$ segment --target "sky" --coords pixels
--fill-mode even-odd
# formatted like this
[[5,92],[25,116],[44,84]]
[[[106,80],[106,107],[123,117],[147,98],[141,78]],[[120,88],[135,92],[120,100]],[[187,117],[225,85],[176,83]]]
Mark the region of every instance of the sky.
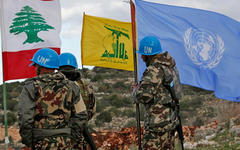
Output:
[[[129,0],[60,0],[61,5],[62,21],[62,30],[60,35],[62,44],[61,48],[61,52],[70,52],[74,54],[78,60],[79,68],[81,68],[81,45],[80,47],[83,16],[83,13],[89,15],[113,19],[121,21],[130,22],[131,20],[130,11]],[[240,0],[145,0],[147,1],[177,6],[181,6],[213,11],[219,13],[223,14],[232,18],[240,22],[240,10],[239,8],[240,4]],[[0,84],[2,84],[2,56],[0,52]],[[93,67],[85,66],[91,68]]]

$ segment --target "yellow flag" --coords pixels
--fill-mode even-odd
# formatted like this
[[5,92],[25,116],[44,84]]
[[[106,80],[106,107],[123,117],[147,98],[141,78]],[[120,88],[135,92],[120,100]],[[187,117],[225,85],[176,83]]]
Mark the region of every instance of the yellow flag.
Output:
[[134,70],[133,55],[132,38],[131,23],[127,22],[122,22],[115,20],[98,17],[86,15],[84,14],[83,26],[81,46],[81,51],[82,63],[83,65],[96,66],[102,67],[119,69],[132,71]]

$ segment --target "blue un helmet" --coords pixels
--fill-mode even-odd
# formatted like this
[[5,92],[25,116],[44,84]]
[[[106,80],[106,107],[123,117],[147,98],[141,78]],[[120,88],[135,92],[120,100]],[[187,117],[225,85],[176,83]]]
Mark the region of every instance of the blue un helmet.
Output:
[[157,37],[153,36],[147,36],[143,38],[140,42],[140,47],[138,51],[135,51],[138,53],[144,55],[154,55],[162,52],[161,44],[160,43]]
[[71,66],[75,68],[78,68],[78,66],[76,58],[73,54],[69,53],[62,53],[61,55],[60,53],[59,60],[59,67],[64,66]]
[[33,63],[32,62],[31,66],[35,64],[37,64],[43,67],[48,68],[59,68],[59,60],[57,52],[49,48],[43,48],[41,49],[40,49],[36,52],[31,60]]

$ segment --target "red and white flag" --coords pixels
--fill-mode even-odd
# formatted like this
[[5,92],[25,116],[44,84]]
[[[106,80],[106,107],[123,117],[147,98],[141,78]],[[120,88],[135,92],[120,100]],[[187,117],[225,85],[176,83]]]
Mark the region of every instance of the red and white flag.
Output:
[[30,60],[38,49],[47,47],[51,48],[60,53],[61,42],[60,38],[61,24],[61,11],[60,4],[59,0],[1,0],[0,8],[1,10],[1,22],[2,44],[3,66],[4,77],[4,81],[15,79],[19,79],[28,78],[36,76],[34,68],[29,66]]

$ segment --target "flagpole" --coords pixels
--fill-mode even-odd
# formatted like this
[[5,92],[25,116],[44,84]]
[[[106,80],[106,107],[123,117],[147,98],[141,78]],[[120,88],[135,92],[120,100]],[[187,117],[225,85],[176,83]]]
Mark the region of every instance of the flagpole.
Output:
[[[81,46],[80,44],[81,50],[81,61],[82,71],[83,73],[83,57],[82,46],[83,44],[82,43],[83,31],[81,34]],[[84,28],[84,22],[85,12],[83,12],[83,16],[82,27],[82,32]]]
[[[135,6],[132,0],[130,0],[131,15],[132,31],[133,51],[134,67],[134,83],[137,84],[138,82],[138,74],[137,76],[138,71],[137,64],[136,47],[136,28],[135,11]],[[136,103],[136,117],[137,123],[138,139],[138,149],[141,150],[142,150],[141,141],[141,131],[140,116],[140,112],[139,105],[140,104]]]
[[81,48],[81,60],[82,70],[83,68],[83,50],[82,52],[83,46],[82,48],[83,44],[83,38],[82,40],[83,36],[84,24],[85,16],[85,12],[83,12],[83,16],[82,27],[81,40],[81,46],[80,44]]
[[[9,149],[8,148],[9,141],[8,134],[8,127],[7,112],[7,101],[6,90],[6,86],[4,78],[4,71],[3,67],[4,69],[3,60],[3,45],[4,43],[2,41],[4,40],[3,37],[5,31],[3,30],[1,30],[1,44],[2,58],[2,68],[3,84],[3,100],[4,114],[4,118],[5,134],[5,150]],[[3,1],[1,0],[2,4],[1,2],[0,8],[1,6],[0,10],[2,10],[1,13],[2,14],[1,17],[1,27],[3,28],[4,23],[3,23],[4,21],[3,16],[4,18]]]
[[4,80],[3,82],[3,99],[4,113],[4,119],[5,133],[5,144],[6,150],[8,149],[9,140],[8,135],[8,127],[7,112],[7,102],[6,98],[7,100],[6,93],[6,85]]

